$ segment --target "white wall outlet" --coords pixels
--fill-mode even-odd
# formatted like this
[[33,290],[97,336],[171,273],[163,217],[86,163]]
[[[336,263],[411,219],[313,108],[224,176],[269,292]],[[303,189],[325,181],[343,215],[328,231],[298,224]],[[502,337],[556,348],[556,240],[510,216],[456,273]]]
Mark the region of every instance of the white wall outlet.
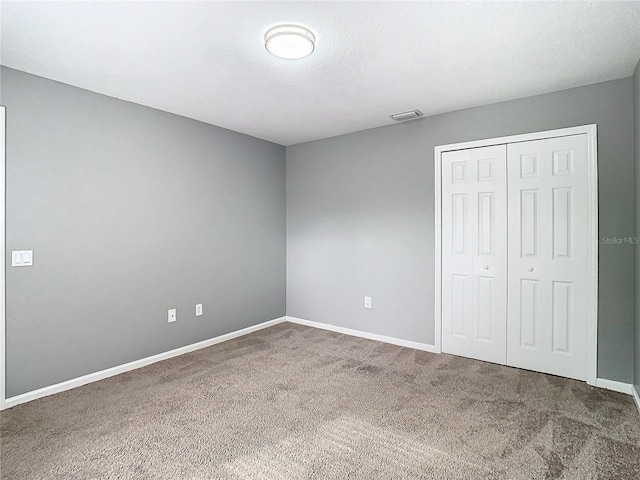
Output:
[[177,319],[177,309],[171,309],[169,310],[168,311],[168,322],[171,323],[176,321]]
[[12,251],[12,266],[16,267],[33,266],[33,250],[21,250],[19,251]]
[[364,308],[367,309],[371,309],[372,307],[372,298],[369,296],[365,296],[364,299]]
[[198,316],[202,316],[203,314],[203,305],[201,304],[197,304],[195,307],[195,315]]

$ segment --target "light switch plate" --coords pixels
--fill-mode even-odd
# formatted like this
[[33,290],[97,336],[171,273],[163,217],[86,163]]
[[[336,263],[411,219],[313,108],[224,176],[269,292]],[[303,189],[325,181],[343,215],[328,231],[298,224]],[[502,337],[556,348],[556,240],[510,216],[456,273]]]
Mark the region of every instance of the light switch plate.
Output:
[[16,267],[33,266],[33,250],[19,250],[17,251],[12,251],[12,266]]
[[169,310],[168,311],[168,321],[169,323],[176,322],[177,318],[177,309],[171,309]]

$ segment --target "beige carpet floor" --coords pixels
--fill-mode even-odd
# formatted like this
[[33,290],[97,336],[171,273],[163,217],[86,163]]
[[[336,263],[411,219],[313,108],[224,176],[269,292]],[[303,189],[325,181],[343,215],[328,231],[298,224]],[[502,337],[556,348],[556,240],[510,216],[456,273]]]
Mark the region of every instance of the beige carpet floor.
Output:
[[631,397],[588,386],[579,382],[447,355],[437,355],[286,323],[217,345],[1,412],[1,475],[3,479],[386,479],[640,479],[640,418]]

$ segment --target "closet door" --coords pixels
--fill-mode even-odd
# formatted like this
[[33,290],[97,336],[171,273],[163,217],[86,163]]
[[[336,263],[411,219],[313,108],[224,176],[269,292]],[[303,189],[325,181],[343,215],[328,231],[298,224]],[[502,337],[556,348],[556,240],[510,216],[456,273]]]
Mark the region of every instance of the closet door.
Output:
[[504,364],[506,359],[507,251],[506,145],[495,146],[447,152],[442,153],[442,351],[448,353]]
[[582,380],[586,379],[587,306],[588,224],[588,209],[587,139],[585,134],[543,140],[508,144],[508,160],[509,286],[507,356],[508,365]]

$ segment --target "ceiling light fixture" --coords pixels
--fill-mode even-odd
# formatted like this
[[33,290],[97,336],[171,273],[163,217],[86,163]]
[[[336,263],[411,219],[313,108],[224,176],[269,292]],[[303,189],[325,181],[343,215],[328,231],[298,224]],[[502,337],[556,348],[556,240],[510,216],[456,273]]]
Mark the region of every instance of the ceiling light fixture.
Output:
[[315,48],[315,36],[311,31],[304,27],[296,25],[278,25],[268,30],[265,36],[265,47],[267,51],[275,56],[285,59],[297,59],[305,57],[311,54]]

